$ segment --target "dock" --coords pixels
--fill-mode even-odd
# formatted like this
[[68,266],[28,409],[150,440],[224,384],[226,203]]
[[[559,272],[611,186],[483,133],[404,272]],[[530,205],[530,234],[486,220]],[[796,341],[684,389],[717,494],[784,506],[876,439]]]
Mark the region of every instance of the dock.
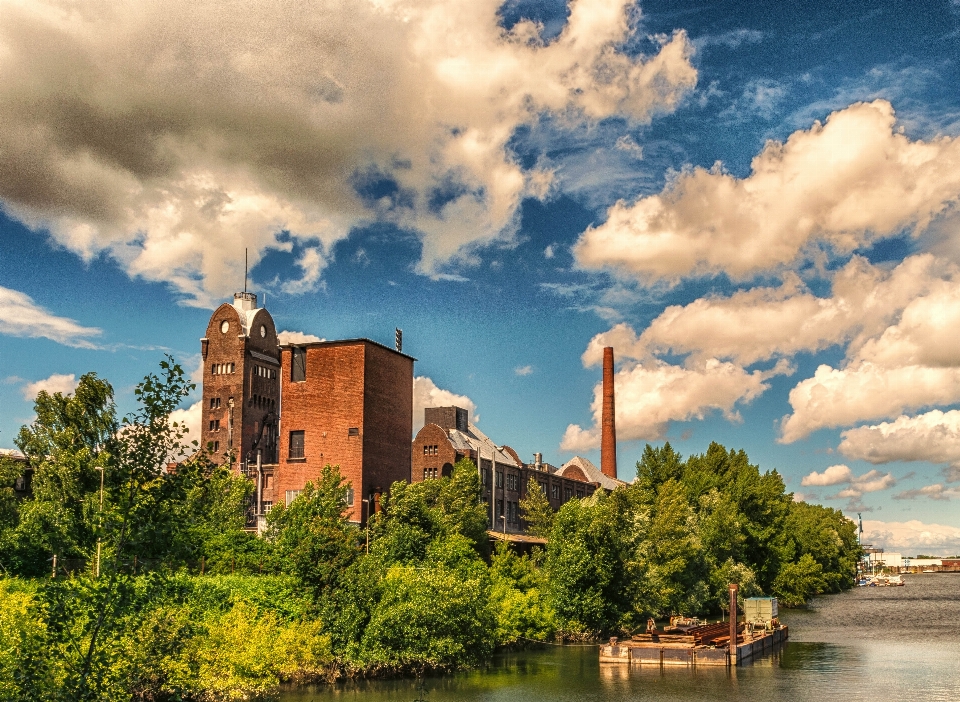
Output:
[[738,624],[736,646],[730,646],[730,628],[727,622],[693,628],[683,635],[667,634],[655,632],[634,636],[628,641],[620,642],[616,639],[600,647],[600,662],[641,665],[702,665],[721,666],[740,665],[783,644],[788,639],[788,628],[785,624],[769,629],[750,629],[743,624]]

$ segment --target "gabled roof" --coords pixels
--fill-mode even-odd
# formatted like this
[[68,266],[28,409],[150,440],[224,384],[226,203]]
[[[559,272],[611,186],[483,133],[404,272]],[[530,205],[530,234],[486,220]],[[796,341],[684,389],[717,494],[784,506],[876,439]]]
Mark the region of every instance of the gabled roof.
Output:
[[598,483],[605,489],[612,490],[626,483],[617,479],[612,478],[602,473],[594,464],[584,457],[576,456],[558,470],[557,474],[562,476],[568,467],[573,466],[580,469],[586,477],[588,482],[593,482]]
[[464,432],[456,429],[450,429],[447,433],[451,442],[456,450],[475,450],[479,449],[481,457],[488,459],[494,455],[496,462],[505,465],[520,467],[519,463],[508,453],[502,450],[488,437],[473,424],[468,424],[468,431]]

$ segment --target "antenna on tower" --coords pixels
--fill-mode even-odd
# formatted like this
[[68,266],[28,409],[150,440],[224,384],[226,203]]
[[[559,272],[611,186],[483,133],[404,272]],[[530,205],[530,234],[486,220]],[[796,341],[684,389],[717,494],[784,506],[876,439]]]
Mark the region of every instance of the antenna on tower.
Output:
[[247,291],[248,264],[248,250],[249,249],[245,248],[245,262],[244,285],[244,293],[248,292]]

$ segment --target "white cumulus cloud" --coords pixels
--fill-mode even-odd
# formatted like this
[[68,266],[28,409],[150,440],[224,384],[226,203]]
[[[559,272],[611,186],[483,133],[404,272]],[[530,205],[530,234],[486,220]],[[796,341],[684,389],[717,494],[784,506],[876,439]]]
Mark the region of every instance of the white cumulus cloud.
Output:
[[906,554],[927,553],[934,552],[944,556],[960,554],[960,528],[956,527],[913,520],[902,522],[887,522],[875,520],[863,520],[864,529],[863,542],[884,548],[889,551],[898,551]]
[[772,141],[753,159],[751,175],[739,180],[718,166],[709,170],[699,167],[682,172],[658,194],[644,197],[632,203],[620,201],[608,211],[606,223],[586,230],[573,250],[580,265],[587,268],[612,268],[643,279],[675,281],[684,276],[726,273],[739,280],[795,263],[807,251],[824,244],[840,254],[909,228],[918,233],[960,199],[960,139],[944,137],[927,142],[910,139],[897,130],[893,107],[883,99],[868,103],[857,103],[830,115],[824,124],[817,122],[810,129],[795,132],[783,143]]
[[830,496],[826,499],[839,498],[857,500],[864,494],[888,489],[896,485],[896,481],[892,475],[873,469],[859,476],[854,475],[852,471],[848,466],[841,464],[828,467],[821,473],[814,471],[802,478],[801,485],[807,487],[845,486],[836,495]]
[[[709,413],[719,411],[730,420],[739,421],[736,404],[751,402],[769,387],[766,382],[771,376],[789,371],[784,363],[769,371],[747,371],[735,364],[709,359],[704,362],[685,367],[659,362],[644,364],[623,364],[615,374],[615,399],[617,440],[658,440],[664,437],[670,422],[704,418]],[[567,451],[585,451],[599,446],[602,405],[602,383],[595,386],[592,406],[593,426],[586,429],[574,424],[568,426],[561,442],[561,449]]]
[[781,285],[774,287],[757,287],[724,296],[706,296],[685,305],[670,305],[638,335],[628,324],[620,324],[591,340],[584,358],[591,363],[602,357],[603,346],[615,345],[619,356],[641,360],[662,354],[691,355],[695,358],[715,357],[736,362],[744,366],[778,357],[790,357],[802,351],[813,352],[843,343],[856,350],[871,338],[881,333],[919,296],[935,288],[949,286],[939,277],[945,268],[932,255],[910,256],[892,270],[869,264],[865,259],[855,256],[832,277],[830,296],[815,296],[796,274],[786,274]]
[[202,421],[203,417],[202,412],[202,401],[198,401],[187,408],[174,410],[169,416],[169,421],[183,426],[187,431],[182,440],[187,446],[194,440],[199,442],[201,438]]
[[[636,125],[675,108],[697,83],[691,45],[683,31],[659,39],[659,48],[649,56],[628,55],[621,49],[634,35],[633,0],[571,0],[568,20],[559,35],[545,42],[536,24],[523,20],[506,32],[499,23],[500,0],[341,0],[309,5],[252,1],[145,0],[133,10],[121,0],[77,4],[71,0],[1,0],[0,9],[0,197],[5,211],[35,229],[48,229],[58,243],[88,260],[106,252],[131,275],[168,283],[194,304],[204,304],[233,290],[242,273],[242,256],[223,255],[249,248],[254,266],[268,250],[299,251],[299,279],[285,285],[291,293],[316,287],[332,246],[358,224],[382,220],[418,232],[423,245],[419,272],[437,276],[450,261],[470,261],[474,247],[514,238],[523,197],[544,197],[556,185],[548,170],[522,167],[507,146],[518,127],[552,114],[557,129],[577,129],[614,116]],[[365,184],[393,181],[393,193],[375,199]]]
[[960,410],[947,411],[934,410],[914,417],[903,415],[892,421],[845,430],[838,451],[849,458],[865,460],[875,464],[881,464],[896,461],[923,461],[960,465]]
[[305,344],[324,341],[325,340],[312,334],[296,331],[283,330],[278,333],[278,342],[282,345],[288,345]]
[[424,424],[424,408],[431,407],[458,406],[469,411],[471,423],[477,422],[479,418],[476,414],[476,405],[469,397],[457,394],[439,387],[429,377],[419,376],[414,378],[413,393],[413,430],[415,434]]
[[947,501],[953,498],[960,498],[960,487],[947,487],[942,484],[934,484],[915,489],[907,490],[894,495],[893,499],[899,500],[910,499],[915,499],[919,497],[923,497],[935,500]]
[[27,295],[21,292],[0,286],[0,333],[12,336],[34,338],[46,338],[65,345],[80,348],[97,348],[90,338],[101,335],[101,329],[83,326],[71,319],[54,315],[36,303]]
[[26,401],[33,401],[41,391],[45,391],[51,395],[58,392],[65,395],[73,393],[78,384],[75,374],[53,374],[47,378],[24,385],[22,389],[22,395]]

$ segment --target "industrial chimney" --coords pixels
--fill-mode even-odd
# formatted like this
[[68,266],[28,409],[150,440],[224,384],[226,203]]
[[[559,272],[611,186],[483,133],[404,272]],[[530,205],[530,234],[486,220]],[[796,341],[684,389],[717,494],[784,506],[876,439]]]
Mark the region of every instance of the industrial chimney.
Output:
[[617,479],[616,436],[615,417],[614,382],[614,356],[612,347],[605,347],[603,353],[603,375],[601,429],[602,433],[601,442],[601,472],[611,478]]

